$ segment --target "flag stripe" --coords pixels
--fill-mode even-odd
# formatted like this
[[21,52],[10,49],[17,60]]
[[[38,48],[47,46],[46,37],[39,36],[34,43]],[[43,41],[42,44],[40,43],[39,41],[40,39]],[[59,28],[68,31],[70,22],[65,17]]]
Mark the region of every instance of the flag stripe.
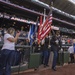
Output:
[[47,29],[47,30],[43,32],[43,34],[41,36],[41,40],[45,38],[45,37],[51,29],[50,27],[48,28]]

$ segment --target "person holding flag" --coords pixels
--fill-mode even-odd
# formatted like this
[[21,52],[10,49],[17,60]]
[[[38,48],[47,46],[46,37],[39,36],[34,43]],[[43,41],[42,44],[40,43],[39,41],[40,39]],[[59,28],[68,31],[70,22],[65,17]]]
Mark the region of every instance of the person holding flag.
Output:
[[43,48],[44,46],[43,51],[43,61],[44,67],[49,67],[48,62],[49,62],[50,50],[50,46],[49,48],[50,43],[50,39],[49,35],[46,35],[45,41],[44,44]]
[[57,61],[58,51],[61,50],[62,43],[61,40],[60,31],[57,31],[55,35],[53,35],[51,41],[50,42],[51,46],[51,50],[52,50],[54,54],[53,59],[52,68],[55,72],[56,70],[56,65]]
[[[39,38],[38,38],[41,42],[43,39],[46,38],[47,35],[49,34],[50,31],[51,31],[51,24],[52,24],[52,7],[50,7],[50,11],[42,27],[40,28],[40,26],[39,26]],[[58,47],[59,47],[59,39],[57,38],[58,37],[58,35],[56,36],[56,34],[53,32],[53,36],[52,39],[51,39],[50,44],[51,44],[51,49],[53,50],[53,53],[54,53],[54,57],[53,57],[53,64],[52,64],[52,68],[53,70],[56,71],[57,50],[58,51]],[[51,1],[50,3],[51,3],[51,6],[53,5],[53,3],[52,0]],[[48,52],[44,53],[47,54]],[[52,30],[53,31],[53,30]],[[44,46],[45,46],[45,45]],[[58,47],[57,46],[58,46]]]
[[[42,43],[41,42],[42,40],[43,42],[43,44],[41,45],[42,49],[42,62],[44,65],[44,67],[48,67],[49,65],[48,64],[50,52],[49,53],[48,49],[49,51],[48,46],[50,43],[49,44],[50,40],[49,36],[48,36],[51,30],[52,18],[52,10],[50,10],[50,11],[46,19],[46,20],[43,21],[43,23],[41,23],[42,20],[41,19],[40,17],[40,21],[39,29],[38,34],[38,44]],[[45,13],[45,15],[46,15],[46,14]],[[45,18],[44,17],[44,19],[45,19]],[[45,41],[43,41],[43,40],[44,40]]]

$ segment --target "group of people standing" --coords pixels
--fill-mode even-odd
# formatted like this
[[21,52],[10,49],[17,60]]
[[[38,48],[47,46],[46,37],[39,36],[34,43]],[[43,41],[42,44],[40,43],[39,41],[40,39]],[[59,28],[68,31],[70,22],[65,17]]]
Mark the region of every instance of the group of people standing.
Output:
[[[33,47],[33,51],[37,53],[38,52],[42,53],[41,54],[41,63],[45,66],[43,67],[48,67],[49,66],[48,62],[49,64],[49,58],[52,50],[53,54],[53,59],[52,66],[52,70],[56,71],[56,67],[58,54],[58,51],[61,50],[62,46],[61,48],[62,44],[62,42],[60,34],[60,31],[57,31],[55,34],[51,35],[51,33],[45,37],[45,39],[39,44],[38,45],[38,40],[35,40],[32,46]],[[4,37],[4,43],[2,49],[0,51],[0,75],[3,75],[4,72],[4,75],[11,75],[11,67],[13,63],[15,50],[15,43],[17,42],[19,35],[20,37],[20,32],[16,32],[15,36],[14,38],[15,29],[13,28],[7,28],[9,29],[5,32]],[[75,39],[73,45],[73,46],[68,49],[71,50],[71,54],[69,55],[74,59],[70,59],[74,62],[75,56],[75,54],[74,55],[72,54],[75,53],[75,43]],[[29,46],[29,42],[27,39],[28,44]],[[72,51],[73,49],[73,52]]]
[[[55,72],[56,71],[56,67],[57,59],[58,52],[61,48],[62,43],[61,42],[61,38],[59,30],[58,32],[57,30],[56,34],[52,35],[48,34],[50,35],[47,35],[43,42],[40,43],[40,45],[38,45],[37,41],[34,42],[33,47],[35,47],[34,50],[34,52],[40,52],[42,56],[41,61],[42,59],[42,65],[43,63],[44,67],[48,67],[49,65],[48,66],[49,58],[49,57],[52,50],[54,54],[53,59],[52,68]],[[39,48],[40,48],[40,49],[39,50]]]
[[[14,36],[14,32],[15,32],[14,28],[8,28],[8,29],[4,35],[4,43],[2,49],[0,51],[0,75],[3,75],[4,72],[4,75],[11,75],[11,67],[13,63],[15,50],[15,43],[17,42],[19,35],[20,37],[20,32],[16,32],[15,38]],[[49,35],[46,36],[45,41],[40,43],[40,44],[39,46],[36,40],[33,44],[33,45],[35,49],[34,52],[41,52],[42,58],[42,62],[41,63],[45,66],[43,67],[47,67],[50,65],[48,65],[50,53],[52,50],[54,54],[52,68],[55,72],[56,71],[56,67],[57,59],[58,52],[61,48],[61,39],[59,34],[61,33],[58,33],[60,32],[56,33],[57,34],[52,36],[52,37]]]

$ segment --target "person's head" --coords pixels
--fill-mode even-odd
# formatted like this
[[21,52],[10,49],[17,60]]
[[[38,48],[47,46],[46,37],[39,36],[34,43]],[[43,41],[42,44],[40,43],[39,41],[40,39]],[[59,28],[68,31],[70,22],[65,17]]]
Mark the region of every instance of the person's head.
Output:
[[7,33],[11,34],[9,35],[14,35],[15,29],[11,27],[9,29],[8,27]]

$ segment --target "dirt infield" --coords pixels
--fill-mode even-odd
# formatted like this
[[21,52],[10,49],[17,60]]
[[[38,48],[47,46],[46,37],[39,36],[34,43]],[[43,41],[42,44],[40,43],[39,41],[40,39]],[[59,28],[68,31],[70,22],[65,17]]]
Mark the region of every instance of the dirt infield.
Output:
[[[62,67],[58,67],[57,70],[58,71],[54,71],[50,69],[39,70],[31,72],[26,72],[18,74],[21,75],[75,75],[75,64],[70,64]],[[16,75],[17,75],[17,74],[16,73]]]

